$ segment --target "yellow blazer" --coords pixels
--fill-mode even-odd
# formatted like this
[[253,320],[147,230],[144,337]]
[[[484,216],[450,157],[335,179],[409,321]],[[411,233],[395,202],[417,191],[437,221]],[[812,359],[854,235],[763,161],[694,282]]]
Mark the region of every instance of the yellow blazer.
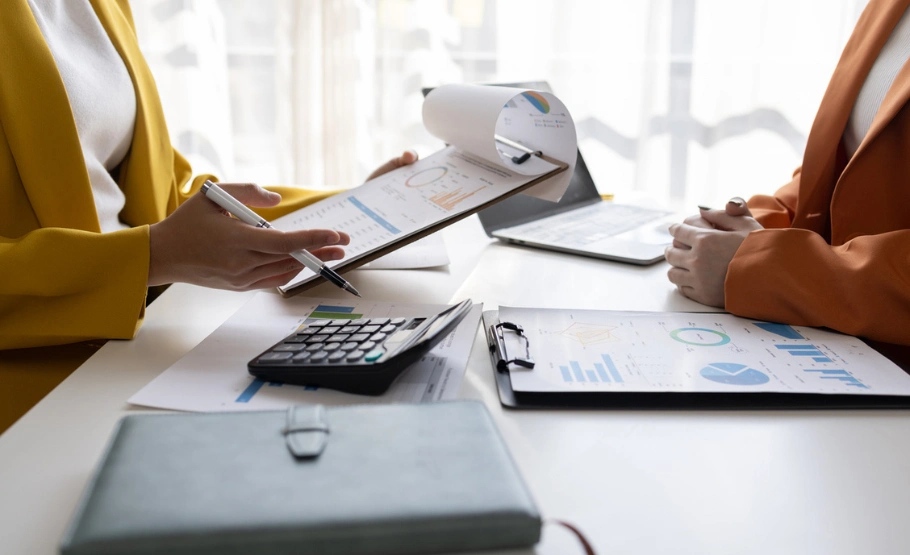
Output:
[[896,77],[857,152],[847,161],[840,141],[862,85],[886,41],[910,4],[910,0],[871,0],[862,14],[834,72],[808,137],[803,163],[790,182],[772,196],[753,197],[748,204],[759,221],[768,229],[752,232],[738,250],[728,270],[725,285],[726,308],[734,314],[800,325],[821,326],[891,344],[910,345],[910,108],[910,64],[905,65]]
[[[26,0],[4,0],[0,28],[0,349],[68,343],[97,338],[132,338],[141,322],[145,306],[149,258],[149,225],[161,221],[197,190],[206,176],[192,177],[190,166],[172,147],[153,77],[140,51],[128,0],[92,0],[93,8],[123,60],[135,87],[137,110],[132,145],[119,170],[118,182],[127,199],[120,218],[133,228],[101,235],[90,183],[70,105],[56,64]],[[325,196],[294,188],[274,188],[285,198],[280,207],[261,212],[271,219]]]

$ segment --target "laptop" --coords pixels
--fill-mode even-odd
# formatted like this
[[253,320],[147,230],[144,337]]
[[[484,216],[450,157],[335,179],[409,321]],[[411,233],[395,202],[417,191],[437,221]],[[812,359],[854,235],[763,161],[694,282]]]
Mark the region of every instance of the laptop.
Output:
[[[563,197],[555,203],[520,194],[512,196],[479,212],[479,218],[487,235],[509,243],[641,265],[653,264],[663,259],[666,246],[673,242],[667,227],[680,219],[668,211],[603,201],[579,151],[574,174]],[[524,88],[552,92],[546,81],[495,84],[501,86]],[[432,90],[424,87],[423,95]]]

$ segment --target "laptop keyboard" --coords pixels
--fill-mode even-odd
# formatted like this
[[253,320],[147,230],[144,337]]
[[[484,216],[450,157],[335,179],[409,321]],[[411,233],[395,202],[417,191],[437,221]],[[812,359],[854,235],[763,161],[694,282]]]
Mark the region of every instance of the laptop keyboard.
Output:
[[583,208],[567,212],[504,230],[514,237],[518,236],[541,242],[577,246],[586,246],[607,238],[615,236],[668,216],[671,212],[608,202],[599,202]]

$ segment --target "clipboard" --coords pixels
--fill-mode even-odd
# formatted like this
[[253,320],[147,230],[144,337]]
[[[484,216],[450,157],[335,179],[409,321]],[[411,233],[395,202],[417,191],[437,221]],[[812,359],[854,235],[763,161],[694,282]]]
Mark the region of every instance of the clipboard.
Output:
[[[567,163],[557,160],[539,151],[528,151],[529,153],[557,167],[552,171],[536,176],[526,183],[507,191],[493,199],[464,211],[446,217],[405,236],[399,237],[384,245],[369,251],[355,258],[332,267],[334,271],[342,274],[379,258],[391,252],[425,237],[480,211],[500,201],[531,188],[565,171],[570,167]],[[286,289],[277,289],[282,297],[288,298],[321,284],[324,279],[311,279]]]
[[482,320],[486,343],[491,359],[491,367],[502,406],[512,409],[565,409],[660,410],[671,409],[694,410],[754,410],[775,409],[779,410],[828,409],[910,409],[910,396],[890,395],[864,395],[804,393],[748,392],[730,393],[716,392],[538,392],[516,391],[512,388],[509,366],[517,357],[525,360],[519,367],[532,368],[527,363],[533,363],[530,343],[526,352],[509,353],[502,339],[509,333],[525,338],[518,343],[527,342],[527,337],[514,328],[521,329],[517,324],[499,321],[499,310],[483,311]]

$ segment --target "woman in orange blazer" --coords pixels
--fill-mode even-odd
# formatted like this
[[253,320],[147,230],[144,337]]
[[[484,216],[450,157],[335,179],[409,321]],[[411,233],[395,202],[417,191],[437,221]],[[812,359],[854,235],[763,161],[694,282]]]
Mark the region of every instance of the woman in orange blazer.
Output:
[[[208,176],[192,176],[190,166],[171,145],[154,79],[140,52],[128,0],[92,0],[77,12],[106,34],[123,63],[135,94],[135,119],[128,151],[112,175],[126,199],[118,217],[126,229],[102,233],[82,145],[60,67],[28,0],[4,0],[0,28],[0,430],[50,390],[95,349],[83,343],[56,348],[26,349],[22,348],[67,344],[88,340],[133,337],[141,323],[149,286],[181,281],[230,289],[272,287],[293,277],[302,267],[286,253],[304,247],[325,259],[340,258],[347,236],[330,230],[312,230],[289,233],[255,228],[225,217],[215,205],[196,192]],[[224,187],[271,219],[329,195],[293,188],[274,188],[283,199],[253,185]],[[375,171],[374,176],[417,157],[411,152]],[[73,9],[75,5],[67,3],[51,9]],[[92,79],[90,66],[80,77]],[[207,236],[209,243],[190,239]]]
[[[892,344],[910,345],[910,109],[906,106],[910,95],[910,13],[905,17],[910,0],[871,0],[862,14],[834,72],[809,135],[802,166],[795,172],[791,181],[772,196],[755,196],[746,204],[735,198],[722,210],[701,209],[700,213],[671,228],[675,243],[667,249],[668,276],[683,295],[705,304],[722,307],[736,315],[797,325],[828,327],[842,332]],[[868,129],[852,156],[848,156],[843,137],[864,85],[887,91]],[[892,85],[866,81],[880,55],[896,57],[891,62],[896,74]],[[881,52],[894,33],[887,55]],[[874,72],[870,80],[881,78],[882,72]]]

